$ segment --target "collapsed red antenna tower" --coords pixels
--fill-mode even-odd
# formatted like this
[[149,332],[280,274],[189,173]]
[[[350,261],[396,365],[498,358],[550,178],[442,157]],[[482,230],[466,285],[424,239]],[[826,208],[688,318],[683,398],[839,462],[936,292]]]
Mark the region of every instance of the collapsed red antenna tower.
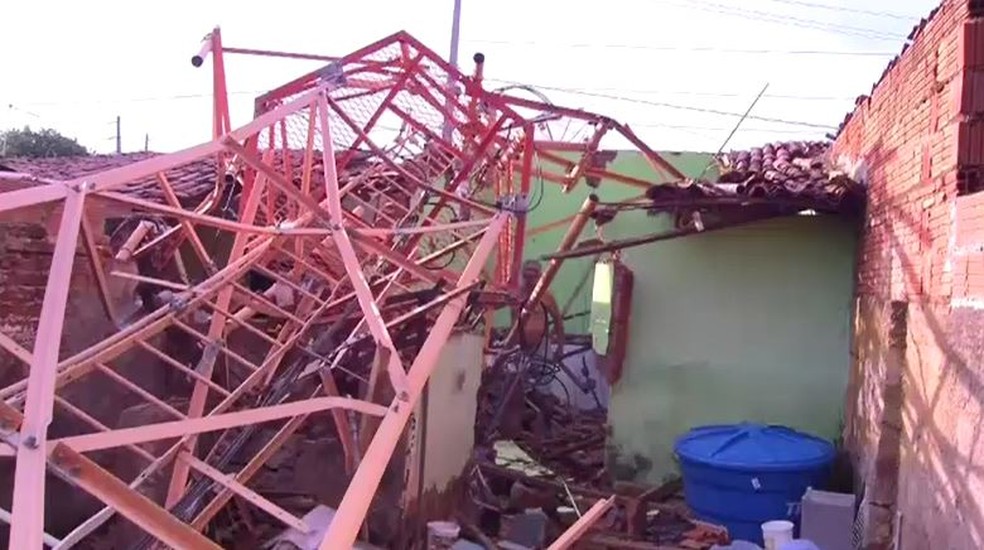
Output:
[[[71,181],[46,181],[17,175],[0,178],[0,217],[57,211],[60,219],[35,341],[26,344],[0,333],[0,349],[23,362],[25,377],[1,390],[2,454],[16,458],[10,548],[70,547],[85,539],[118,513],[150,535],[145,542],[185,549],[219,547],[202,532],[235,495],[303,533],[310,527],[249,487],[256,472],[312,414],[330,410],[353,478],[320,548],[349,548],[355,541],[385,469],[448,337],[458,325],[484,319],[482,292],[508,289],[516,280],[526,231],[525,211],[534,178],[572,188],[581,181],[609,180],[646,189],[651,183],[607,170],[596,154],[605,134],[618,134],[641,151],[656,171],[683,177],[624,126],[606,117],[484,90],[480,54],[474,75],[464,75],[406,33],[397,33],[257,98],[255,120],[232,130],[227,105],[223,56],[228,53],[293,56],[225,47],[216,28],[192,61],[197,67],[212,56],[215,94],[213,141],[184,150]],[[70,357],[60,351],[69,282],[80,243],[94,270],[109,314],[120,329]],[[107,377],[168,419],[115,430],[72,397],[95,376]],[[58,541],[44,533],[45,482],[50,473],[97,498],[107,507]],[[181,204],[171,180],[184,166],[211,162],[217,179],[213,193],[201,204]],[[144,270],[137,274],[108,270],[100,243],[106,239],[93,220],[139,220],[123,242],[109,243],[116,258],[137,259]],[[121,367],[138,355],[141,369],[172,371],[186,382],[184,395],[157,395],[143,388],[133,370]],[[144,289],[141,314],[125,318],[114,309],[107,282],[115,276],[133,280]],[[87,455],[109,449],[124,449],[143,465],[136,479],[119,479]],[[279,421],[279,427],[238,471],[229,471],[230,462],[261,424]],[[168,472],[166,500],[157,503],[141,493],[141,483]],[[570,248],[596,205],[591,199],[574,215],[563,247]],[[159,342],[173,333],[195,342],[193,357],[180,357]],[[411,346],[398,337],[408,323],[424,323],[426,340]],[[347,375],[363,379],[363,396],[340,397],[338,388]],[[74,432],[50,438],[48,426],[59,417],[73,419]],[[575,139],[553,134],[573,123],[585,130]],[[537,293],[548,286],[559,264],[554,261],[545,272]],[[152,198],[137,198],[133,189],[153,189]],[[146,443],[168,441],[154,453]],[[201,232],[216,235],[207,247]],[[210,446],[197,440],[210,433]]]

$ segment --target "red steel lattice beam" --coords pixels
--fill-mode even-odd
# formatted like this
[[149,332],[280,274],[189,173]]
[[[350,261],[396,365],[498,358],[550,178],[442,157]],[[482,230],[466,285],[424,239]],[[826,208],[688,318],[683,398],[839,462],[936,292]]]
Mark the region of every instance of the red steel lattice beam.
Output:
[[[62,539],[63,548],[83,541],[118,512],[148,533],[147,548],[155,539],[181,549],[217,547],[200,533],[235,494],[291,527],[303,523],[249,486],[261,468],[315,412],[330,410],[346,447],[346,466],[355,473],[321,548],[349,548],[355,540],[382,475],[442,349],[466,308],[482,307],[468,298],[478,287],[515,285],[527,230],[524,210],[535,181],[556,182],[568,190],[590,177],[639,187],[646,182],[595,163],[602,140],[611,133],[625,137],[652,163],[655,177],[681,175],[622,125],[602,116],[484,91],[480,71],[465,76],[406,33],[398,33],[338,59],[225,47],[216,27],[193,60],[196,67],[211,59],[214,95],[212,140],[184,150],[64,182],[9,176],[0,177],[0,218],[27,209],[61,209],[48,282],[34,343],[30,347],[0,332],[0,348],[31,367],[25,378],[2,388],[5,454],[16,456],[12,548],[41,548],[46,472],[55,471],[108,506]],[[139,318],[70,357],[60,357],[59,345],[80,233],[109,316],[115,317],[109,297],[114,283],[125,280],[154,288]],[[253,121],[231,128],[223,53],[323,59],[331,64],[259,97]],[[59,393],[103,375],[166,415],[168,419],[121,429],[106,425],[89,405],[70,403]],[[154,257],[161,269],[135,274],[113,271],[97,257],[97,224],[85,217],[109,209],[139,220],[124,247],[113,251],[120,259]],[[123,366],[137,349],[153,358],[141,368],[169,370],[187,377],[188,395],[161,396],[137,383]],[[167,172],[200,161],[214,164],[214,191],[200,205],[183,206]],[[121,480],[90,462],[83,453],[113,449],[136,452],[147,465],[135,479]],[[199,346],[190,364],[149,343],[173,328]],[[92,430],[47,441],[55,403]],[[173,465],[164,508],[142,497],[137,488],[168,465]],[[370,380],[368,391],[353,398],[339,397],[334,377],[351,368],[365,368],[351,375]],[[261,435],[266,443],[237,472],[228,469],[242,435]],[[403,347],[395,337],[408,323],[423,323],[428,335],[418,351]],[[355,362],[360,341],[382,350],[378,374]],[[289,383],[306,373],[317,373],[322,388],[295,396]],[[552,135],[551,128],[574,123],[593,128],[589,140]],[[360,455],[346,410],[360,413],[364,456]],[[207,454],[196,448],[197,434],[215,432],[218,442]],[[200,236],[207,229],[232,244],[223,254]],[[261,343],[251,354],[233,336],[242,331]],[[422,291],[431,295],[424,304],[389,300]],[[160,201],[132,194],[132,188],[157,186]],[[578,232],[588,221],[593,201],[573,219]],[[247,278],[258,273],[272,281],[265,289],[254,288]],[[161,440],[177,441],[153,453],[140,444]],[[564,166],[567,174],[545,172],[544,160]],[[188,259],[199,262],[202,276],[188,277]],[[240,374],[219,376],[220,357]],[[372,381],[389,383],[390,397],[383,399]],[[483,273],[489,258],[498,259],[494,276]],[[187,408],[178,411],[171,398],[187,399]],[[220,211],[221,204],[234,204],[235,217]],[[274,421],[281,427],[264,431],[261,425]],[[461,95],[445,82],[463,85]]]

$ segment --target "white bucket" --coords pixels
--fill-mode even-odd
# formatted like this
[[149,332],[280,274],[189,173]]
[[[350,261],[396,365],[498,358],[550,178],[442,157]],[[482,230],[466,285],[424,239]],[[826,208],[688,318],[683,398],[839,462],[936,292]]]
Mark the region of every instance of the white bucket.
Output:
[[765,550],[778,550],[785,544],[793,540],[793,535],[794,525],[792,522],[783,520],[764,522],[761,527],[763,532],[764,546]]
[[460,533],[460,527],[457,523],[445,521],[432,521],[427,524],[428,538],[428,549],[440,549],[449,548],[458,540]]

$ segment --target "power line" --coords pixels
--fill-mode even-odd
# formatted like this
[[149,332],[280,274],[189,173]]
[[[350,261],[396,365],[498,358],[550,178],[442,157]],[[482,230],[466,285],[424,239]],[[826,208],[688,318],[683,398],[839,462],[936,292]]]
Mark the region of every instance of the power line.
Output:
[[[748,93],[724,92],[715,92],[684,90],[627,89],[617,88],[599,88],[591,87],[589,88],[578,88],[582,90],[603,92],[610,91],[639,94],[664,95],[678,95],[708,97],[723,98],[728,98],[747,97]],[[780,94],[766,94],[762,97],[773,99],[813,101],[854,101],[857,96],[834,96],[812,95]]]
[[[631,128],[657,128],[706,131],[729,131],[733,128],[727,127],[718,127],[668,124],[655,122],[647,123],[630,123]],[[763,133],[783,134],[796,135],[805,135],[814,131],[810,129],[799,129],[801,130],[787,129],[749,128],[741,127],[738,132]]]
[[[39,115],[20,109],[15,105],[47,106],[105,104],[145,102],[177,101],[191,99],[213,98],[211,93],[198,93],[196,94],[178,94],[167,96],[132,98],[81,100],[75,100],[52,102],[39,102],[10,104],[10,108],[30,115],[38,119]],[[584,92],[618,92],[640,94],[665,95],[679,95],[726,98],[735,97],[743,97],[748,94],[732,92],[714,92],[698,90],[667,90],[645,89],[631,89],[607,87],[580,87],[576,88],[564,88],[560,91],[578,90]],[[856,96],[836,96],[785,94],[767,94],[763,97],[774,99],[813,101],[853,101]],[[490,78],[486,78],[487,81],[513,85],[520,82]],[[230,91],[228,95],[258,94],[263,92],[253,91]]]
[[32,117],[32,118],[36,118],[41,119],[40,115],[20,108],[13,103],[9,103],[7,109],[23,113]]
[[[208,93],[195,93],[191,94],[177,94],[168,96],[164,96],[133,98],[117,98],[85,100],[52,101],[46,102],[17,102],[18,105],[33,106],[87,105],[102,104],[134,103],[141,102],[176,101],[181,100],[207,98],[212,98],[214,94]],[[252,95],[265,93],[261,91],[229,91],[228,95]]]
[[709,46],[696,46],[692,47],[684,46],[661,45],[619,44],[600,44],[584,43],[562,44],[545,44],[541,41],[521,41],[472,39],[465,42],[477,44],[489,44],[513,46],[546,46],[561,49],[588,48],[607,49],[622,49],[652,51],[668,51],[740,54],[761,55],[799,55],[865,57],[889,57],[897,55],[898,52],[825,50],[785,50],[763,49],[724,48]]
[[[579,95],[666,108],[727,116],[742,116],[737,113],[701,107],[654,101],[592,91],[585,89],[533,84],[535,88]],[[801,121],[796,121],[776,118],[756,116],[749,116],[748,119],[827,130],[836,128],[834,126]],[[116,101],[164,101],[211,97],[211,94],[185,94],[150,98],[143,98],[125,99]],[[737,97],[741,94],[716,94],[712,92],[690,92],[680,91],[680,95],[701,95],[713,97]],[[525,84],[521,82],[498,79],[486,79],[512,85]],[[48,103],[36,103],[32,105],[49,105],[78,104],[78,102]],[[230,92],[230,94],[253,94],[258,92],[244,91],[242,92]],[[110,103],[100,99],[99,102]],[[796,96],[789,96],[793,100]]]
[[[596,93],[577,89],[526,83],[536,88],[580,95],[590,97],[594,97],[673,109],[682,110],[727,116],[734,116],[739,117],[743,114],[738,113],[694,106],[652,101],[636,98],[632,98],[611,94]],[[837,127],[827,124],[820,124],[816,123],[750,115],[747,119],[827,130],[835,129]],[[512,84],[521,84],[516,81]]]
[[851,7],[837,6],[797,0],[768,0],[777,3],[800,6],[818,9],[841,12],[875,16],[904,20],[918,20],[922,16],[880,11],[874,11],[855,8]]
[[[593,87],[569,86],[564,89],[575,89],[579,91],[602,92],[618,92],[636,94],[659,95],[676,95],[727,98],[747,97],[748,93],[728,92],[713,92],[697,90],[673,90],[639,89],[616,87]],[[808,95],[790,94],[767,94],[763,97],[774,99],[799,100],[810,101],[854,101],[857,96]],[[513,85],[519,84],[515,81],[510,81],[493,78],[486,78],[485,81]]]
[[875,29],[842,25],[811,19],[805,19],[760,11],[743,9],[715,3],[692,0],[688,2],[676,2],[664,0],[661,3],[685,9],[694,9],[707,12],[778,24],[786,26],[805,28],[833,33],[866,38],[874,40],[892,41],[905,40],[906,36],[898,34],[888,33]]

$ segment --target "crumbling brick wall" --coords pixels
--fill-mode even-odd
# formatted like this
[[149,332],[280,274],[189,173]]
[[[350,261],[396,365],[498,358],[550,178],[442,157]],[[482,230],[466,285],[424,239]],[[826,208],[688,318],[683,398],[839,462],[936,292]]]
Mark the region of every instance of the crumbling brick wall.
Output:
[[[50,238],[47,223],[15,222],[0,223],[0,329],[28,351],[32,349],[43,302],[54,245]],[[70,286],[68,307],[66,313],[69,329],[63,333],[62,350],[69,352],[78,351],[114,329],[106,317],[97,290],[97,285],[81,245],[77,253]],[[4,351],[0,355],[0,379],[6,384],[24,376],[24,366],[11,355]]]
[[984,332],[972,328],[984,326],[984,198],[980,176],[984,161],[984,24],[977,1],[947,0],[914,33],[910,44],[889,66],[869,97],[862,98],[834,144],[834,160],[857,167],[869,187],[869,204],[859,251],[852,370],[846,405],[845,440],[855,459],[859,477],[865,486],[866,548],[888,548],[897,538],[901,548],[984,548],[984,366]]
[[[17,217],[0,221],[0,330],[30,352],[33,348],[54,249],[52,235],[62,212],[56,208],[38,208]],[[84,247],[78,244],[70,284],[60,355],[64,359],[114,332],[116,328],[105,312],[95,277]],[[128,391],[104,377],[68,385],[60,395],[108,426],[116,426],[120,412],[138,399]],[[77,490],[62,489],[61,480],[49,476],[48,481],[55,489],[47,492],[45,525],[49,532],[61,537],[100,508],[99,502]],[[158,395],[164,394],[170,380],[163,376],[168,370],[157,367],[157,360],[147,354],[131,354],[118,363],[129,379],[137,381],[141,386]],[[49,431],[49,437],[59,437],[93,429],[65,413],[61,406],[56,406],[54,422]],[[4,386],[26,376],[26,365],[5,350],[0,349],[0,385]],[[120,310],[133,300],[134,285],[123,279],[109,276],[111,298]],[[13,482],[13,461],[6,461],[0,468],[0,506],[10,511]],[[96,461],[111,466],[116,455],[110,453],[96,453]],[[113,265],[107,256],[103,259],[108,269],[127,269],[126,266]],[[6,539],[7,525],[0,525],[0,547]]]

